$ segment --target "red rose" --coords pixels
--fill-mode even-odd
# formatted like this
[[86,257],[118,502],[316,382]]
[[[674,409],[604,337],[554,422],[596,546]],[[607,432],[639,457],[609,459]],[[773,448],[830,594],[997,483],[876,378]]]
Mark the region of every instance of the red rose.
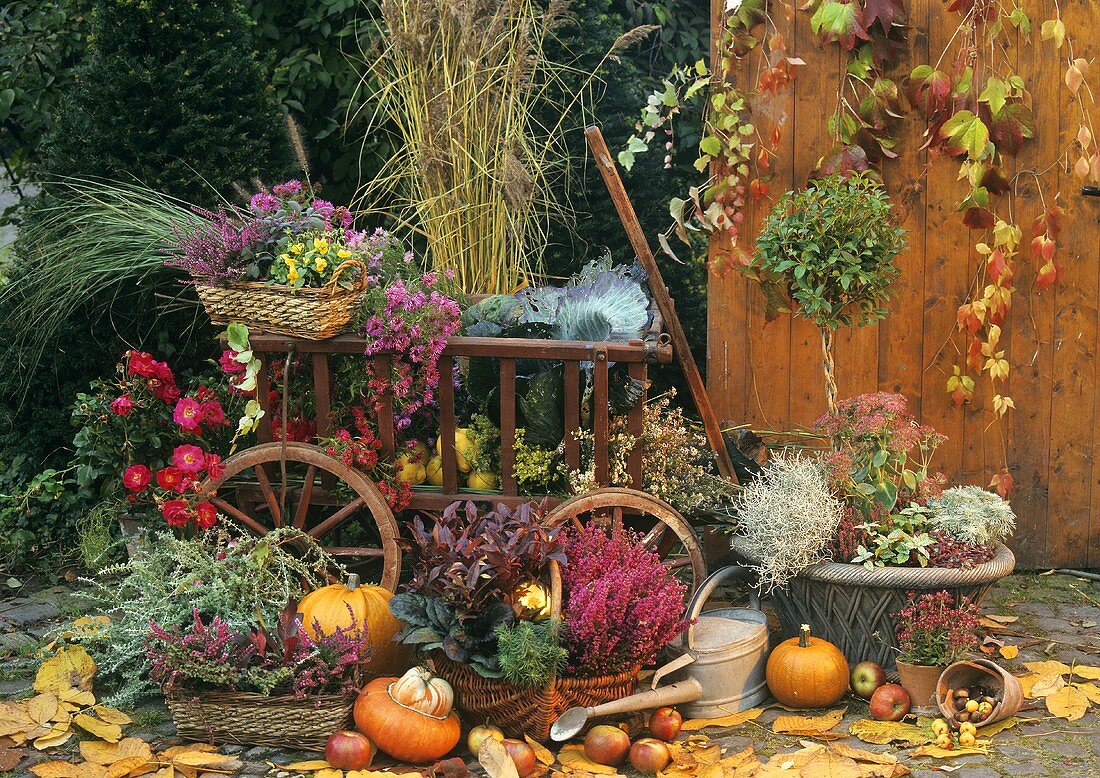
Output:
[[209,502],[205,502],[198,504],[195,508],[195,521],[198,527],[204,530],[209,529],[216,523],[217,515],[215,507]]
[[133,410],[134,404],[129,393],[126,393],[115,399],[110,403],[110,407],[111,411],[120,416],[129,416]]
[[210,453],[206,455],[204,464],[209,478],[214,480],[218,480],[224,476],[225,470],[224,465],[219,455]]
[[143,464],[131,465],[126,469],[123,475],[123,484],[127,490],[138,493],[144,491],[148,486],[152,479],[152,474],[148,467]]
[[205,462],[205,454],[202,449],[198,446],[187,444],[182,444],[174,449],[172,457],[173,465],[185,474],[196,474],[202,470]]
[[180,399],[181,393],[180,389],[173,383],[166,383],[156,380],[150,381],[150,387],[156,397],[167,404],[174,404]]
[[186,526],[191,517],[190,507],[185,499],[174,499],[165,502],[161,507],[162,514],[169,526],[178,527]]
[[236,352],[228,349],[224,350],[218,361],[223,372],[229,375],[244,373],[246,369],[246,365],[235,360]]
[[127,370],[130,375],[136,375],[148,378],[152,378],[156,377],[156,362],[149,353],[137,351],[128,351],[129,358]]
[[196,390],[195,394],[196,398],[201,404],[211,400],[216,399],[216,393],[208,387],[204,385],[200,385]]
[[185,491],[185,480],[182,472],[176,467],[169,466],[158,471],[156,475],[158,486],[162,489],[181,493]]
[[203,402],[200,407],[203,419],[206,424],[212,426],[222,426],[227,423],[223,407],[217,399]]
[[189,397],[182,397],[176,404],[173,411],[173,418],[183,431],[194,433],[200,432],[200,423],[204,415],[203,407],[196,400]]

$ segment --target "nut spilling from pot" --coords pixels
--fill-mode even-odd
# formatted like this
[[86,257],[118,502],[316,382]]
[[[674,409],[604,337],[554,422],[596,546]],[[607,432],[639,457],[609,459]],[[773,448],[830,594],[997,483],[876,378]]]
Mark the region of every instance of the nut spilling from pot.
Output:
[[956,689],[949,689],[945,699],[946,705],[956,723],[967,723],[980,724],[990,717],[1000,701],[999,690],[982,685],[973,685]]

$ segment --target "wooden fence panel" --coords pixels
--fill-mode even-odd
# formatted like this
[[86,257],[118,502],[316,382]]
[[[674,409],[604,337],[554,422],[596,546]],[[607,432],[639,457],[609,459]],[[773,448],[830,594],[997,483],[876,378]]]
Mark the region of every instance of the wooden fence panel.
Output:
[[[1010,54],[1030,91],[1037,135],[1010,164],[1015,180],[1013,211],[1025,234],[1014,285],[1017,291],[1002,341],[1013,369],[1006,391],[1018,405],[1005,424],[990,424],[988,378],[980,378],[973,403],[961,408],[954,405],[944,389],[953,364],[963,359],[951,338],[957,308],[975,280],[979,235],[964,228],[955,209],[963,188],[954,165],[921,152],[923,122],[912,113],[896,129],[901,157],[884,165],[884,179],[896,203],[905,211],[910,247],[898,260],[901,272],[889,318],[875,326],[842,333],[836,340],[839,396],[877,390],[902,392],[922,420],[949,436],[936,461],[951,480],[987,485],[1006,457],[1017,488],[1011,498],[1019,519],[1013,544],[1022,567],[1100,566],[1100,462],[1094,455],[1094,441],[1100,438],[1097,355],[1100,344],[1100,200],[1080,198],[1078,181],[1067,170],[1046,177],[1042,195],[1028,171],[1046,168],[1077,132],[1078,110],[1062,83],[1065,52],[1039,40],[1039,26],[1050,10],[1045,0],[1021,0],[1033,23],[1031,40],[1019,40]],[[785,316],[765,325],[762,294],[735,272],[713,273],[709,285],[708,386],[718,414],[731,422],[772,429],[809,426],[824,409],[819,338],[815,329],[796,317]],[[810,30],[807,12],[785,13],[788,3],[774,2],[772,11],[794,54],[805,60],[783,105],[790,112],[771,196],[805,183],[808,173],[831,144],[826,124],[843,64],[836,46],[822,46]],[[910,0],[909,56],[892,76],[899,81],[916,64],[938,56],[955,30],[957,15],[948,13],[940,0]],[[1027,250],[1031,220],[1055,200],[1068,212],[1057,251],[1065,272],[1057,286],[1041,292],[1034,287],[1036,267]],[[1100,39],[1087,31],[1100,29],[1100,1],[1069,0],[1060,6],[1068,29],[1077,31],[1075,56],[1096,60],[1100,54]],[[743,242],[750,244],[771,204],[761,202],[747,214]],[[711,0],[716,15],[725,0]]]

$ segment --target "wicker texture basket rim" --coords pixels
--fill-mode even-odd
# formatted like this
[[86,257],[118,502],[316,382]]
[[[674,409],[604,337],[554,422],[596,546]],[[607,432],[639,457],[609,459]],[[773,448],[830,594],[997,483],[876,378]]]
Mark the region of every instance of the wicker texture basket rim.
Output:
[[[358,260],[348,260],[338,265],[328,283],[319,287],[297,287],[265,281],[228,281],[224,283],[218,283],[207,277],[193,276],[193,280],[196,285],[217,289],[229,289],[243,291],[263,291],[279,293],[284,295],[311,298],[324,298],[341,297],[362,292],[366,288],[368,281],[365,263]],[[360,271],[350,288],[340,287],[338,283],[341,276],[345,271],[356,270]]]
[[[875,588],[921,589],[950,587],[984,583],[1001,578],[1010,573],[1015,565],[1015,558],[1011,550],[1002,543],[996,543],[994,559],[970,568],[916,567],[886,567],[867,569],[861,565],[837,562],[823,562],[803,568],[797,575],[804,578],[821,582]],[[744,538],[735,535],[731,539],[731,548],[736,554],[752,561],[758,560],[754,550]]]

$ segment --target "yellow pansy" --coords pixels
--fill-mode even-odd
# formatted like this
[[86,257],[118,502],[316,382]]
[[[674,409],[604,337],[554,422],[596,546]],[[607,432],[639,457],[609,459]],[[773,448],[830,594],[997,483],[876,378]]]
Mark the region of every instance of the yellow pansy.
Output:
[[288,264],[292,261],[290,256],[289,255],[284,253],[279,256],[279,259],[285,263],[289,263]]
[[329,244],[327,240],[323,238],[314,239],[314,247],[316,251],[323,255],[328,253],[329,248]]
[[341,259],[346,259],[352,256],[352,252],[349,250],[344,248],[338,249],[337,256]]
[[314,266],[318,273],[323,273],[328,265],[327,260],[323,257],[318,257],[315,262]]
[[290,251],[295,254],[301,254],[304,249],[304,245],[301,243],[295,243],[290,247]]
[[295,265],[290,265],[288,275],[288,282],[293,283],[299,279],[300,275],[298,270]]

